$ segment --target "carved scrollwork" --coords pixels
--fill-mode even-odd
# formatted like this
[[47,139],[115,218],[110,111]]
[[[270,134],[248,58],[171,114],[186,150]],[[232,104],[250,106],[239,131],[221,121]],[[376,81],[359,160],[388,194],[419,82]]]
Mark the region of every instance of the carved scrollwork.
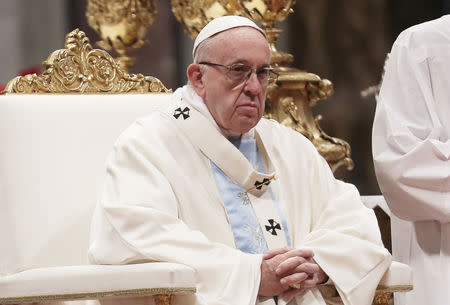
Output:
[[284,114],[284,116],[280,116],[280,123],[286,126],[288,126],[297,131],[301,133],[309,139],[313,139],[314,137],[313,133],[309,129],[306,122],[299,120],[302,118],[297,115],[299,110],[297,106],[293,97],[289,97],[280,98],[279,103]]
[[333,93],[333,87],[332,83],[328,80],[327,79],[323,79],[317,82],[308,82],[306,86],[309,102],[311,107],[316,105],[317,101],[327,98]]
[[323,116],[319,115],[314,118],[315,127],[318,132],[315,137],[311,140],[321,155],[326,159],[334,173],[340,166],[344,166],[348,170],[352,170],[354,167],[354,161],[350,158],[351,152],[350,145],[345,141],[341,139],[327,135],[322,129],[319,124],[319,122]]
[[88,40],[84,32],[77,29],[66,35],[65,49],[58,50],[52,53],[43,64],[45,70],[42,75],[33,74],[14,78],[7,85],[5,89],[5,93],[126,93],[133,92],[137,93],[154,92],[171,92],[157,78],[141,75],[143,74],[131,74],[125,73],[108,53],[99,49],[93,49]]
[[376,293],[372,304],[375,305],[389,305],[390,303],[391,298],[392,294],[391,292],[387,292],[377,291]]
[[351,154],[350,145],[343,140],[327,135],[321,128],[319,123],[321,119],[320,115],[314,117],[310,108],[320,99],[324,99],[333,93],[333,86],[331,82],[325,79],[321,79],[317,75],[291,68],[283,67],[275,67],[275,71],[279,74],[276,84],[270,86],[268,89],[265,113],[265,117],[277,120],[282,124],[291,128],[301,133],[309,139],[329,164],[333,171],[343,166],[350,171],[355,165],[350,157]]
[[273,27],[276,21],[283,21],[289,14],[293,12],[292,6],[295,4],[296,0],[280,0],[276,1],[270,0],[262,0],[258,1],[250,0],[241,0],[241,2],[246,11],[246,14],[254,20],[263,24],[263,27]]
[[172,294],[158,294],[153,296],[155,303],[155,305],[171,305],[173,301],[174,297],[174,295]]
[[86,15],[90,26],[99,33],[103,40],[98,44],[105,49],[115,48],[118,52],[123,51],[127,48],[140,48],[144,43],[144,37],[147,30],[153,23],[156,12],[156,8],[152,0],[110,0],[106,1],[100,0],[89,0],[88,2]]
[[230,1],[226,0],[172,0],[172,10],[178,21],[184,25],[186,31],[191,38],[194,40],[200,31],[208,22],[217,17],[228,15],[238,15],[243,14],[244,10],[239,1],[235,0]]
[[[350,171],[354,165],[350,157],[350,147],[348,143],[340,139],[327,135],[321,128],[319,124],[321,116],[314,117],[311,112],[307,103],[308,97],[307,90],[299,88],[295,91],[291,90],[270,88],[266,105],[270,105],[266,110],[265,117],[278,120],[282,124],[291,128],[301,133],[311,141],[319,152],[326,160],[334,172],[341,166],[346,167]],[[301,86],[307,87],[307,83]]]

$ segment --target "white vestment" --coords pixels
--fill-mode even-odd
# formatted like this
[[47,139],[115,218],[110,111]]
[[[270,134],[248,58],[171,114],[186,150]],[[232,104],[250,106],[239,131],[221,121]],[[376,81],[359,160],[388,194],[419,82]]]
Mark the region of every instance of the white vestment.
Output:
[[434,305],[450,304],[450,213],[450,24],[450,15],[433,21],[414,26],[401,33],[394,44],[386,66],[386,70],[378,100],[373,129],[373,153],[377,178],[382,192],[390,208],[395,215],[391,217],[393,251],[394,259],[410,265],[414,273],[414,291],[395,295],[395,305],[429,304]]
[[[220,132],[215,125],[191,105],[174,98],[173,103],[135,123],[120,136],[107,163],[107,175],[103,196],[94,214],[90,252],[90,258],[94,263],[121,264],[145,261],[175,262],[193,267],[197,273],[197,285],[196,304],[219,305],[252,305],[258,302],[261,254],[247,254],[236,249],[232,230],[211,169],[211,161],[220,167],[230,179],[244,187],[253,195],[260,196],[252,187],[256,181],[268,181],[287,221],[292,247],[310,247],[315,253],[314,258],[334,283],[345,304],[359,305],[370,304],[379,281],[390,263],[390,255],[382,245],[376,219],[372,210],[364,207],[354,186],[335,179],[327,164],[307,139],[298,133],[273,121],[262,119],[252,132],[269,165],[270,173],[274,172],[277,179],[273,180],[273,174],[263,175],[248,167],[248,161]],[[305,296],[295,299],[291,304],[325,304],[319,289],[314,287]]]

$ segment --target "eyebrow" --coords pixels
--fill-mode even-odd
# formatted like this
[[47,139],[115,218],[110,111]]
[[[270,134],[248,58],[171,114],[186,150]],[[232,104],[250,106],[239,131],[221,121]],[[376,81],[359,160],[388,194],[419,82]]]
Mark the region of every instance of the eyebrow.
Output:
[[[229,65],[231,66],[237,64],[239,64],[251,66],[247,60],[237,60],[233,62]],[[265,63],[267,64],[262,64],[261,66],[257,66],[257,69],[265,68],[269,68],[270,67],[270,63]]]

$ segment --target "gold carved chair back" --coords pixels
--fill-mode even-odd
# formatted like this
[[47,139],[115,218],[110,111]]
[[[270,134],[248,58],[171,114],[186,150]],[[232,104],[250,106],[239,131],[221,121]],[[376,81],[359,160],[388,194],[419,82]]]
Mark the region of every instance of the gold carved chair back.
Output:
[[86,94],[99,93],[168,93],[172,91],[167,89],[160,80],[154,77],[137,74],[130,74],[123,71],[112,57],[106,51],[98,49],[93,49],[88,38],[83,31],[76,29],[66,35],[65,48],[52,52],[43,65],[45,70],[41,75],[33,74],[16,77],[8,82],[3,93],[21,93],[25,94],[38,93],[82,93]]

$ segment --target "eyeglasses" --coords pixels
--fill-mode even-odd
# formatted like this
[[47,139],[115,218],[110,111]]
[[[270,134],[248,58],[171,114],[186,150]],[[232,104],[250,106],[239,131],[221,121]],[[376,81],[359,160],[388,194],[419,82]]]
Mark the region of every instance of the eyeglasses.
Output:
[[270,67],[252,68],[251,66],[244,64],[240,63],[236,63],[231,65],[225,65],[203,61],[198,64],[222,67],[227,69],[226,75],[237,85],[246,82],[250,78],[252,73],[255,72],[257,78],[261,85],[266,85],[270,83],[274,83],[278,77],[278,73],[274,72]]

